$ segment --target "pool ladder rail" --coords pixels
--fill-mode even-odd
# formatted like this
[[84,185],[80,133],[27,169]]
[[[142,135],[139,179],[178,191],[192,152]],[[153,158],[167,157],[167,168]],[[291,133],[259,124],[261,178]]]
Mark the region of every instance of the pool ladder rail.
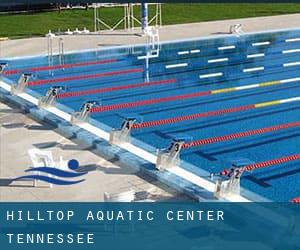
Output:
[[[58,49],[59,47],[59,63],[60,65],[64,65],[65,64],[64,57],[64,42],[63,38],[59,38]],[[65,69],[63,68],[62,68],[63,70]]]
[[[56,37],[54,33],[53,32],[52,34],[50,29],[48,34],[46,34],[47,40],[47,49],[48,65],[50,69],[54,64],[53,44],[53,39]],[[58,55],[59,65],[63,65],[65,64],[65,60],[64,55],[65,55],[64,50],[64,42],[63,38],[59,38],[58,41]],[[53,70],[49,69],[49,75],[53,75]],[[65,69],[63,68],[62,68],[63,70]]]

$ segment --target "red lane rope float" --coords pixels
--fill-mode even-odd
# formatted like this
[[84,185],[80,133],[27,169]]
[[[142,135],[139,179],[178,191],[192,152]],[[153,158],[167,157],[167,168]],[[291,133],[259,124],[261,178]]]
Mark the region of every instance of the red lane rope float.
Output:
[[269,127],[261,128],[259,129],[242,132],[227,135],[215,137],[204,139],[194,141],[182,144],[182,148],[186,148],[199,146],[209,144],[211,144],[224,141],[232,140],[244,137],[267,133],[276,131],[290,128],[295,127],[299,127],[300,125],[300,121],[296,121],[298,122],[287,123]]
[[[257,163],[244,166],[239,168],[242,172],[245,171],[251,171],[257,169],[264,168],[275,165],[279,165],[288,162],[293,161],[300,160],[300,154],[294,154],[296,155],[292,155],[280,158]],[[220,172],[220,175],[223,176],[228,175],[228,174],[230,171],[226,169]]]
[[134,107],[147,105],[159,103],[163,102],[167,102],[182,99],[193,98],[202,96],[206,96],[211,94],[211,91],[207,91],[203,92],[199,92],[188,94],[173,96],[160,98],[145,100],[133,102],[114,104],[105,106],[93,107],[91,111],[92,113],[109,111],[117,109],[132,108]]
[[11,75],[24,72],[25,71],[29,71],[34,72],[50,70],[62,69],[84,66],[97,65],[102,64],[106,64],[110,63],[117,62],[117,59],[107,59],[105,60],[91,61],[76,63],[66,64],[62,65],[46,66],[37,67],[21,69],[15,69],[4,71],[3,75],[4,74],[7,75]]
[[292,199],[291,202],[294,203],[300,203],[300,197],[299,197]]
[[78,91],[62,93],[57,96],[59,98],[77,97],[78,96],[94,94],[122,90],[134,88],[145,87],[154,85],[167,84],[175,83],[176,81],[176,79],[166,79],[168,80],[163,80],[147,82],[132,84],[121,86],[110,87],[104,88],[93,89]]
[[125,74],[134,73],[143,72],[143,69],[141,68],[137,68],[133,69],[123,70],[107,72],[95,74],[83,75],[67,77],[63,77],[59,78],[49,79],[34,81],[29,82],[28,85],[31,86],[40,85],[44,84],[62,82],[67,81],[78,80],[94,78],[98,78],[108,76],[118,75]]
[[300,154],[295,154],[297,155],[292,155],[276,159],[266,161],[249,165],[243,167],[241,168],[245,171],[251,171],[257,169],[268,167],[273,165],[277,165],[292,161],[295,161],[300,159]]
[[134,124],[133,123],[132,129],[139,129],[149,127],[158,126],[173,123],[185,121],[190,120],[207,117],[214,116],[222,115],[224,114],[238,112],[243,111],[250,110],[255,108],[255,104],[251,105],[248,105],[236,107],[220,110],[206,112],[202,113],[198,113],[189,115],[176,117],[158,120],[151,121]]

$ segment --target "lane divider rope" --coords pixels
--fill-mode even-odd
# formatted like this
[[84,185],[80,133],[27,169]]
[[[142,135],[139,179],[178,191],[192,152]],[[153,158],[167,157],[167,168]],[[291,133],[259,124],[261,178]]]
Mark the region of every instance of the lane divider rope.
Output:
[[210,90],[205,92],[200,92],[188,94],[181,95],[175,96],[165,97],[153,99],[144,100],[140,101],[125,103],[114,104],[105,106],[101,106],[92,108],[91,111],[93,113],[100,112],[109,111],[117,109],[131,108],[139,106],[149,105],[158,103],[165,102],[173,101],[181,99],[193,98],[202,96],[206,96],[210,94]]
[[296,78],[294,78],[265,82],[261,83],[242,86],[237,87],[225,88],[215,90],[211,90],[180,95],[151,99],[125,103],[121,103],[95,107],[91,110],[92,113],[101,112],[111,111],[117,109],[133,108],[135,107],[154,104],[179,100],[183,100],[193,98],[212,95],[216,94],[227,93],[231,92],[257,88],[262,87],[270,86],[278,84],[282,84],[291,82],[300,81],[300,77]]
[[94,65],[105,64],[116,62],[119,61],[116,59],[105,59],[107,60],[90,61],[75,63],[66,64],[62,65],[46,66],[37,67],[21,69],[15,69],[7,70],[2,73],[5,75],[11,75],[24,72],[36,72],[50,70],[62,69],[71,68],[77,67]]
[[294,154],[296,155],[292,155],[276,159],[274,159],[262,162],[249,165],[243,167],[241,168],[245,171],[252,171],[256,169],[265,168],[273,165],[277,165],[292,161],[300,160],[300,154]]
[[174,118],[169,118],[138,123],[132,125],[132,129],[140,129],[150,127],[159,126],[174,123],[180,122],[197,119],[207,117],[216,116],[231,113],[238,112],[255,109],[255,108],[259,108],[276,105],[280,104],[293,102],[298,101],[300,101],[300,96],[296,97],[285,99],[259,103],[236,107],[219,110],[205,112],[203,113],[198,113],[189,115],[173,117]]
[[104,88],[91,89],[79,91],[69,92],[62,93],[57,96],[57,98],[61,98],[76,97],[85,95],[89,95],[101,93],[110,92],[121,90],[136,88],[145,87],[149,86],[167,84],[176,83],[176,79],[167,79],[165,80],[153,81],[127,85],[110,87]]
[[[291,155],[275,159],[265,161],[257,163],[251,164],[244,166],[238,168],[239,172],[241,173],[245,171],[252,171],[258,169],[264,168],[276,165],[279,165],[288,162],[293,161],[300,160],[300,154],[294,154],[296,155]],[[221,176],[228,176],[231,172],[231,171],[227,169],[223,169],[219,174]],[[298,198],[296,198],[292,200],[290,201],[294,202],[295,199],[296,199],[296,202]]]
[[300,203],[300,197],[296,197],[298,198],[293,198],[291,201],[291,202],[296,203]]
[[32,81],[28,83],[29,86],[33,86],[47,84],[52,83],[63,82],[67,81],[78,80],[87,79],[104,77],[109,76],[119,75],[126,74],[143,72],[143,69],[141,68],[136,68],[134,69],[122,70],[107,72],[100,73],[96,74],[82,75],[66,77],[56,78],[52,79],[48,79],[42,80]]
[[231,134],[220,136],[204,139],[197,140],[189,142],[183,144],[182,147],[184,149],[192,147],[196,147],[208,144],[218,143],[219,142],[232,140],[244,137],[252,136],[267,133],[273,132],[277,131],[291,128],[298,127],[300,126],[300,121],[296,121],[298,122],[294,122],[267,127],[258,129]]

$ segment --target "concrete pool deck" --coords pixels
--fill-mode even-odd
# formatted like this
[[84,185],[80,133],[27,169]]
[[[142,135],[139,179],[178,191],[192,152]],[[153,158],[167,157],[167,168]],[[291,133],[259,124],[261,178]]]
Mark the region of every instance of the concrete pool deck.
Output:
[[[244,32],[249,32],[262,31],[272,29],[282,29],[299,27],[300,21],[300,14],[290,14],[288,15],[283,15],[266,17],[248,18],[197,23],[174,25],[163,26],[159,31],[161,41],[191,38],[203,36],[228,34],[230,25],[239,23],[242,24]],[[104,31],[99,34],[92,35],[58,36],[64,38],[64,46],[66,51],[85,49],[92,49],[110,46],[117,46],[131,44],[145,43],[145,37],[140,36],[140,30],[127,31],[117,30],[115,31]],[[11,40],[0,42],[0,57],[5,57],[24,56],[46,54],[47,52],[47,38],[43,37],[34,38]],[[58,39],[57,37],[53,43],[54,53],[58,51]]]
[[[103,201],[103,193],[106,192],[114,194],[133,190],[136,194],[137,200],[141,199],[145,199],[165,201],[176,200],[188,200],[186,196],[178,193],[160,184],[156,181],[148,177],[139,177],[136,172],[131,169],[118,167],[118,162],[113,161],[109,162],[100,157],[85,147],[60,135],[54,131],[54,127],[34,121],[23,113],[20,109],[0,103],[0,174],[0,201]],[[60,155],[66,160],[74,158],[80,162],[81,168],[88,171],[85,182],[75,185],[63,187],[55,186],[51,189],[41,182],[38,187],[32,187],[32,181],[15,182],[8,185],[13,177],[24,175],[24,170],[32,165],[26,150],[34,147],[46,150],[51,150],[56,161]]]
[[[0,189],[0,200],[31,200],[54,201],[101,201],[103,198],[103,192],[118,193],[132,189],[137,192],[143,192],[148,191],[154,200],[186,200],[186,197],[172,191],[165,187],[158,187],[158,182],[147,178],[146,181],[135,175],[136,173],[129,169],[119,168],[117,162],[113,164],[100,158],[85,148],[55,133],[52,128],[35,122],[23,114],[20,114],[18,110],[1,103],[0,110],[1,135],[0,176],[1,180]],[[76,157],[82,165],[88,167],[97,165],[97,169],[90,172],[86,182],[75,186],[64,188],[55,187],[55,197],[52,190],[47,188],[33,188],[23,183],[11,187],[6,185],[8,177],[21,175],[30,163],[29,157],[27,155],[27,149],[33,146],[42,146],[44,148],[54,150],[55,155],[61,155],[67,159]],[[300,18],[300,14],[282,16],[212,22],[196,24],[188,24],[163,27],[160,32],[161,38],[163,40],[181,39],[189,37],[194,37],[217,33],[221,34],[227,32],[229,25],[233,23],[243,23],[245,31],[254,31],[270,29],[288,28],[295,27],[299,24]],[[143,43],[145,38],[116,31],[117,32],[107,32],[100,35],[92,35],[87,37],[78,36],[66,37],[65,42],[65,46],[66,50],[73,50],[91,48],[96,48],[98,43],[102,46],[119,45],[137,43]],[[33,39],[12,40],[3,43],[1,56],[21,56],[45,53],[46,47],[46,38],[31,38]],[[12,157],[15,155],[20,155],[20,157]]]

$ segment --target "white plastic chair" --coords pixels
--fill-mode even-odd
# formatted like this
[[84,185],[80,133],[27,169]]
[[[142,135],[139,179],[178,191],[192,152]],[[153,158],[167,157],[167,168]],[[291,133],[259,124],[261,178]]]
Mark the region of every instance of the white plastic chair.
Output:
[[87,29],[86,28],[85,26],[83,30],[82,29],[82,34],[89,34],[91,32]]
[[77,35],[82,33],[82,31],[80,31],[77,27],[73,32],[74,35]]
[[55,37],[55,34],[50,31],[52,30],[49,30],[49,31],[45,36],[49,38],[51,38]]
[[[34,168],[41,167],[51,167],[55,168],[56,166],[56,165],[53,159],[52,152],[50,151],[44,151],[34,148],[28,150],[28,153],[32,162]],[[33,183],[34,186],[37,186],[37,180],[34,180]],[[37,170],[36,174],[39,175],[41,174]],[[50,184],[51,189],[53,185],[54,184]],[[48,174],[49,177],[52,175]]]
[[66,35],[73,35],[73,32],[69,29],[68,28],[66,32],[63,33]]

